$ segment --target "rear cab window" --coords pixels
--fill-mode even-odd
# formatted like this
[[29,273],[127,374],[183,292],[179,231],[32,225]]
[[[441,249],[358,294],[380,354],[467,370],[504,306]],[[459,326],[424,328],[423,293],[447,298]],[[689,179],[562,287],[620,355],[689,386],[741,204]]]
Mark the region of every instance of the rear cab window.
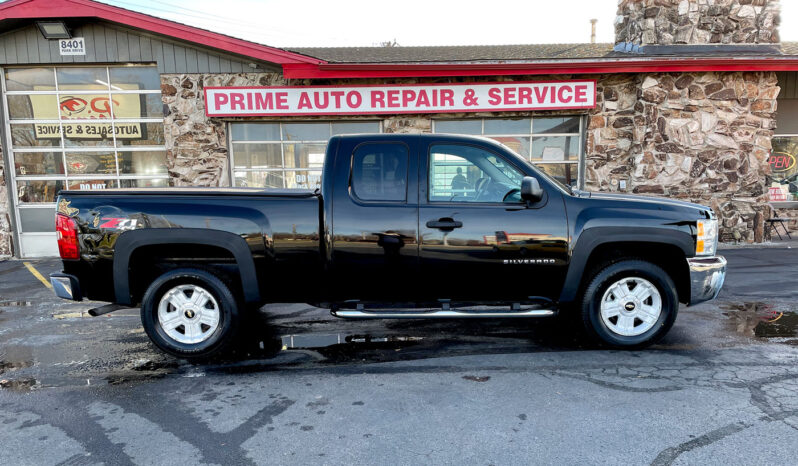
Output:
[[362,201],[373,201],[406,202],[407,198],[409,150],[406,145],[399,143],[366,143],[356,147],[352,157],[351,190],[354,197]]

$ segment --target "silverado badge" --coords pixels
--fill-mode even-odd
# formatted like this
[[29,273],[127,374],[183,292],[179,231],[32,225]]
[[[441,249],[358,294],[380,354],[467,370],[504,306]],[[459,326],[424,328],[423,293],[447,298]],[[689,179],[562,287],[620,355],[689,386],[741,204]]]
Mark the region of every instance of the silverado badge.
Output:
[[76,216],[80,209],[76,208],[70,207],[71,201],[65,199],[61,199],[58,204],[57,212],[67,216],[71,217]]

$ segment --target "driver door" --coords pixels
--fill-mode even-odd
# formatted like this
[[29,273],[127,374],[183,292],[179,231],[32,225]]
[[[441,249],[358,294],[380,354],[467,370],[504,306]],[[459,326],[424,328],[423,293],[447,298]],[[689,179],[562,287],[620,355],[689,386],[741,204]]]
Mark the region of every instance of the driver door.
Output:
[[567,223],[560,191],[548,192],[539,204],[529,207],[520,200],[520,182],[527,173],[492,149],[447,142],[428,146],[419,170],[419,174],[426,173],[426,177],[420,177],[419,206],[420,259],[426,296],[431,299],[474,300],[523,300],[531,295],[558,298],[567,263]]

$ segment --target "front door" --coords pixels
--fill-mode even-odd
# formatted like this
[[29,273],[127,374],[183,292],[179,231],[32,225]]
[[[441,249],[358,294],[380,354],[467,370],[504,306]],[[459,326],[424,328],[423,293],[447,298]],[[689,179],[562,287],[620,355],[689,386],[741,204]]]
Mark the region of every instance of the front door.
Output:
[[336,159],[333,216],[332,280],[334,285],[333,292],[337,300],[386,301],[407,301],[413,298],[418,271],[418,223],[417,184],[418,162],[417,152],[411,145],[398,141],[369,142],[356,145],[357,139],[342,139]]
[[567,224],[561,192],[541,183],[546,191],[543,201],[529,207],[519,199],[521,182],[525,175],[534,175],[530,167],[522,167],[493,148],[443,142],[430,144],[423,153],[420,169],[426,173],[419,197],[420,261],[428,296],[433,299],[472,300],[524,300],[536,295],[554,299],[558,297],[567,264]]

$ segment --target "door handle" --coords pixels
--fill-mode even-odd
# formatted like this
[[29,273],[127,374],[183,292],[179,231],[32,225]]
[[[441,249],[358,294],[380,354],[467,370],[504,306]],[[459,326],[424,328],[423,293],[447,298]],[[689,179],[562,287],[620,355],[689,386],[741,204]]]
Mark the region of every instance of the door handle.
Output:
[[441,219],[428,221],[425,225],[429,228],[434,228],[444,230],[452,230],[456,228],[460,228],[463,226],[462,222],[454,220],[451,218],[439,218]]

